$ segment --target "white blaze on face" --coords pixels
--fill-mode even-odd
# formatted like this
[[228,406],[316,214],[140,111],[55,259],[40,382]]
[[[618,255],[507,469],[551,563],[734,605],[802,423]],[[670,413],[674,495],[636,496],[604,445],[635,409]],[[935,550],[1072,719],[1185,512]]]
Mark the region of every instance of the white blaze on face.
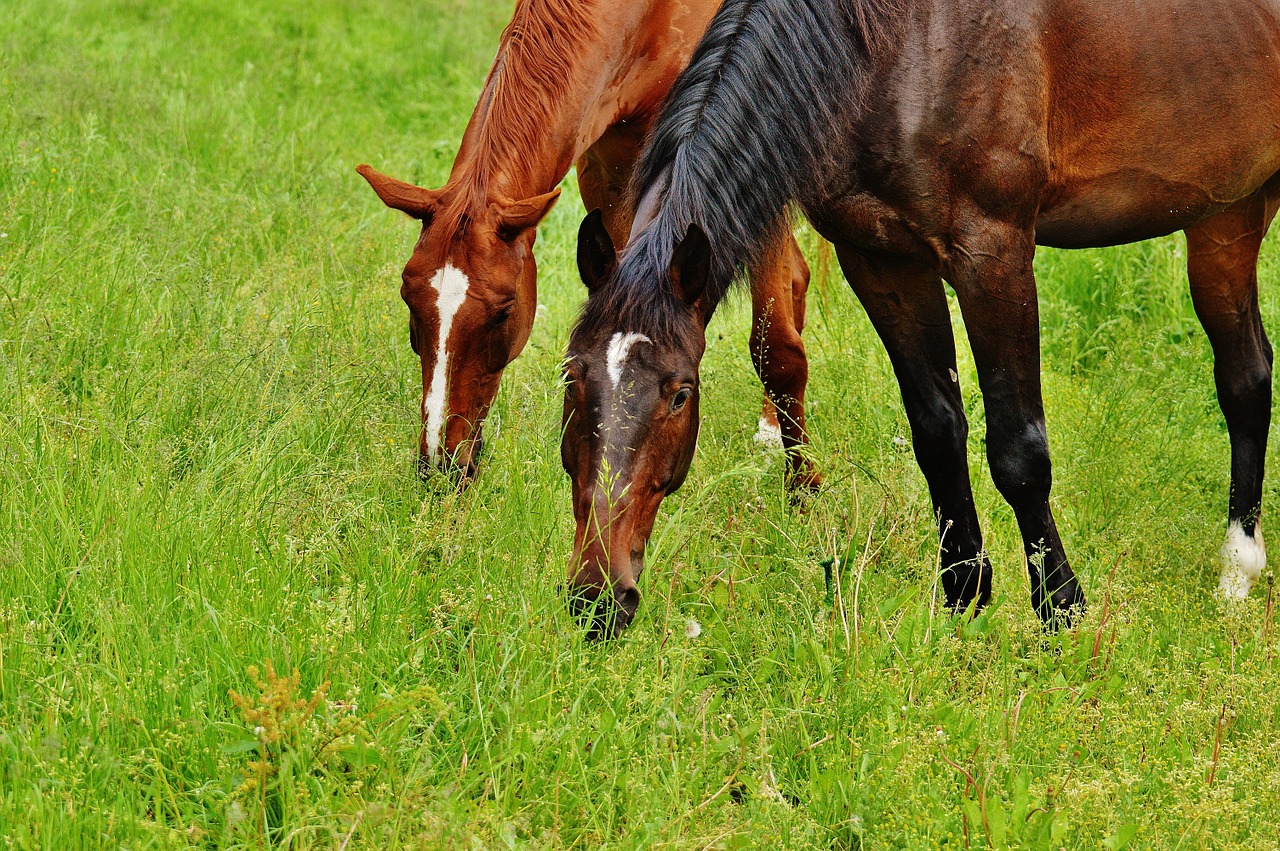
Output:
[[606,445],[615,445],[625,441],[625,430],[633,418],[626,410],[626,398],[629,394],[623,391],[620,387],[623,372],[633,346],[639,342],[651,343],[651,339],[642,334],[633,332],[617,332],[612,337],[607,348],[606,359],[607,372],[612,384],[606,404],[602,406],[599,432],[604,438]]
[[610,341],[607,352],[607,370],[615,390],[620,382],[623,367],[634,344],[638,342],[651,343],[651,339],[642,334],[633,332],[629,333],[618,332],[613,335]]
[[1220,552],[1222,567],[1219,590],[1224,597],[1241,599],[1247,596],[1253,585],[1261,576],[1266,564],[1265,549],[1259,521],[1252,536],[1248,535],[1237,520],[1229,524],[1226,539]]
[[453,320],[458,310],[465,300],[469,287],[469,279],[464,273],[451,265],[447,264],[432,279],[431,284],[437,294],[436,303],[439,321],[434,366],[429,383],[423,398],[423,414],[426,434],[428,457],[434,461],[438,452],[444,421],[444,410],[447,394],[447,378],[446,373],[447,353],[446,348]]

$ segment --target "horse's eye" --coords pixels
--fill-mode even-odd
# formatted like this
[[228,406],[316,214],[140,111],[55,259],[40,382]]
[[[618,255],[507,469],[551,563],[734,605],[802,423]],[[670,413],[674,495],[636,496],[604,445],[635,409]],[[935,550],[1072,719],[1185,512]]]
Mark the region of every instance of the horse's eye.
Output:
[[409,323],[409,334],[411,347],[415,354],[420,354],[420,344],[416,326],[412,314],[410,314]]
[[682,388],[671,398],[670,409],[672,413],[677,413],[682,410],[692,396],[692,391],[686,388]]

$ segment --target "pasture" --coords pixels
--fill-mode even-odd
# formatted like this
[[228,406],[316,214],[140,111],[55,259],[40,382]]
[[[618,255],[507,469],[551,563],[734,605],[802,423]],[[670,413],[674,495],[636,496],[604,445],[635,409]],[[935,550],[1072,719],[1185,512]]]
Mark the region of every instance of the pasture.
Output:
[[[618,642],[587,643],[561,592],[574,527],[559,452],[561,355],[583,291],[574,267],[576,229],[584,213],[571,181],[538,237],[542,313],[526,351],[508,370],[490,421],[480,477],[466,492],[415,477],[421,382],[397,285],[419,225],[385,208],[353,170],[361,161],[429,187],[443,183],[511,4],[466,0],[265,2],[12,0],[0,9],[0,834],[5,848],[964,848],[1280,848],[1280,652],[1270,574],[1243,604],[1215,599],[1230,453],[1212,382],[1212,358],[1187,296],[1182,236],[1111,250],[1038,253],[1045,391],[1060,530],[1092,608],[1075,630],[1046,637],[1030,607],[1017,527],[986,472],[982,404],[966,346],[959,347],[976,496],[996,574],[992,607],[969,622],[941,611],[931,508],[888,359],[830,256],[806,226],[796,229],[811,264],[809,426],[826,487],[797,505],[782,490],[783,461],[754,444],[760,390],[747,354],[748,300],[735,298],[715,317],[703,366],[702,433],[690,478],[658,515],[637,620]],[[1280,334],[1280,251],[1272,234],[1261,265],[1263,322]],[[1274,468],[1265,485],[1264,516],[1280,508]]]

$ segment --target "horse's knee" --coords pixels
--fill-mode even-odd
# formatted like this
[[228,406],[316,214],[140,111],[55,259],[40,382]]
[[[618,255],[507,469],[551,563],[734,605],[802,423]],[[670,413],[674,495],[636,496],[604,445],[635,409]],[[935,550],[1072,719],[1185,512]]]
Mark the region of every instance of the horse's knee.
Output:
[[1269,399],[1272,388],[1272,367],[1269,356],[1245,369],[1238,370],[1233,381],[1232,393],[1238,398],[1251,400],[1263,398]]
[[1020,431],[1004,434],[988,433],[988,455],[993,481],[1004,498],[1015,507],[1047,499],[1051,488],[1052,472],[1047,436],[1041,423],[1027,423]]
[[1269,344],[1263,358],[1247,367],[1235,371],[1232,380],[1232,393],[1239,398],[1253,398],[1270,395],[1272,386],[1272,364]]
[[910,417],[915,455],[920,466],[926,474],[953,465],[957,458],[963,459],[967,450],[968,424],[962,409],[948,400],[939,398],[917,406]]
[[808,381],[808,365],[802,349],[798,353],[792,352],[784,357],[775,357],[761,368],[762,381],[771,397],[777,402],[788,399],[798,399],[803,396]]

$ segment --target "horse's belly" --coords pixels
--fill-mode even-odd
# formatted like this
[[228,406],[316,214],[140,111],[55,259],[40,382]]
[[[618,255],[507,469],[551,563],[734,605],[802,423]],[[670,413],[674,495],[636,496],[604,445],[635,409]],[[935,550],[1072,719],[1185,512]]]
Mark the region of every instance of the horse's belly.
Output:
[[1234,202],[1236,197],[1219,198],[1201,186],[1172,180],[1146,170],[1129,169],[1119,171],[1068,190],[1050,191],[1040,209],[1036,223],[1036,240],[1038,244],[1062,248],[1079,248],[1118,245],[1166,235],[1200,221]]
[[1212,157],[1203,147],[1204,161],[1181,169],[1165,158],[1163,169],[1154,162],[1122,166],[1095,175],[1076,174],[1069,182],[1051,179],[1042,196],[1036,220],[1036,243],[1057,248],[1084,248],[1111,246],[1157,237],[1187,228],[1252,195],[1280,170],[1280,148],[1274,139],[1260,140],[1256,149],[1240,148],[1234,156]]

